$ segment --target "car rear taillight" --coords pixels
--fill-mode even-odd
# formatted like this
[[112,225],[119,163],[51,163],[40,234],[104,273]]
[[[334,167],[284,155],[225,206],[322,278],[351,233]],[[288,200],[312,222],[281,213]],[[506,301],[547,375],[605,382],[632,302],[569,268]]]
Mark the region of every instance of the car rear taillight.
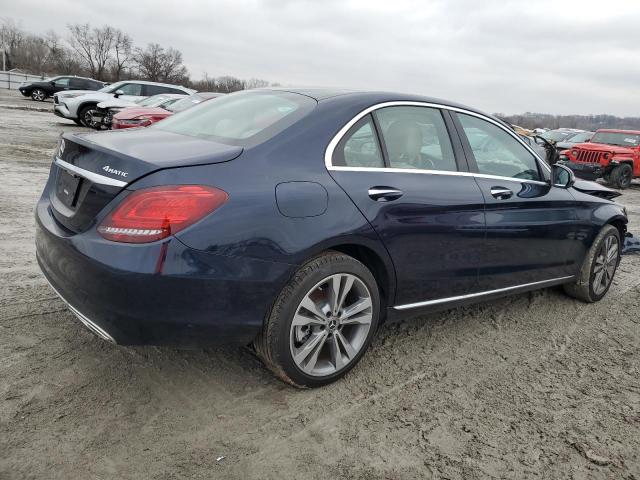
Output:
[[145,243],[160,240],[178,232],[201,219],[221,206],[228,200],[228,194],[224,191],[213,187],[197,185],[172,185],[143,189],[133,192],[103,220],[98,228],[100,235],[109,240],[117,242],[136,243]]

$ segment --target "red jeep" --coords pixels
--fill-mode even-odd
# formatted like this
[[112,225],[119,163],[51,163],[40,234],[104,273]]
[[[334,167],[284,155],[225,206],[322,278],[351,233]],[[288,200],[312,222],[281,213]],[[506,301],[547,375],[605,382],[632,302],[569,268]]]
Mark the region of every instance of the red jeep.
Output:
[[575,172],[576,176],[589,180],[594,180],[601,177],[609,184],[622,190],[629,187],[634,177],[640,177],[640,131],[601,129],[596,131],[590,142],[578,144],[572,148],[562,152],[560,159]]

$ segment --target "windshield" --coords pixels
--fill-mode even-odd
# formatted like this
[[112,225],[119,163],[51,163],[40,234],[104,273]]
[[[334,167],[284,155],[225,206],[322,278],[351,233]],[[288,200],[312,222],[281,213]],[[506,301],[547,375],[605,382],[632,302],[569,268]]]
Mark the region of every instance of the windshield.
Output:
[[566,139],[571,135],[575,134],[575,132],[558,130],[549,131],[544,133],[540,136],[550,141],[562,141]]
[[158,94],[138,101],[137,103],[141,106],[146,107],[151,107],[160,106],[172,98],[165,94]]
[[640,143],[640,134],[617,132],[598,132],[592,137],[591,142],[594,143],[606,144],[610,145],[628,147],[637,147]]
[[271,91],[244,91],[218,98],[214,101],[204,102],[194,107],[179,113],[150,127],[179,134],[208,139],[228,144],[242,146],[252,146],[267,140],[296,122],[314,108],[317,102],[309,97],[289,92]]
[[566,141],[570,141],[572,143],[581,143],[586,142],[591,139],[592,135],[593,137],[593,132],[581,132],[583,133],[578,133],[567,138]]
[[175,113],[180,112],[189,108],[201,102],[205,99],[196,93],[185,98],[178,101],[167,107],[167,111],[168,110]]

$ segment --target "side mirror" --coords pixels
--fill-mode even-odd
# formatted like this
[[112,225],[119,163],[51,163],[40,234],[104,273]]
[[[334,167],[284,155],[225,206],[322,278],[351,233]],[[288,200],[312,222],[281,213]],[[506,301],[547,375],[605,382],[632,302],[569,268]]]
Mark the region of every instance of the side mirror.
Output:
[[124,95],[124,91],[120,89],[116,90],[116,91],[114,95],[115,98],[117,98],[122,95]]
[[50,81],[49,83],[53,86],[55,86],[55,81]]
[[569,188],[574,185],[575,181],[575,175],[573,171],[569,168],[564,165],[560,164],[554,164],[552,167],[552,185],[556,187],[563,188]]

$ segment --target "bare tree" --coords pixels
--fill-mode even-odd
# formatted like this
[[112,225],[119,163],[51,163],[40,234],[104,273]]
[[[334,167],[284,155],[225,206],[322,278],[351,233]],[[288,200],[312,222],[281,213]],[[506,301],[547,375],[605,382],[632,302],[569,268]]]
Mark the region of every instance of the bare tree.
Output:
[[112,71],[115,82],[116,81],[120,80],[123,71],[132,58],[132,46],[133,42],[130,36],[120,30],[116,30],[116,33],[113,47],[114,55]]
[[12,57],[16,55],[19,48],[23,41],[25,35],[20,25],[10,18],[0,17],[0,48],[3,54],[1,60],[5,63],[4,67],[8,69],[13,68]]
[[95,27],[93,28],[88,24],[68,25],[69,34],[69,43],[74,52],[83,60],[93,78],[104,79],[106,66],[111,58],[113,48],[117,32],[112,27],[106,26],[99,28]]
[[188,81],[188,73],[186,68],[182,63],[182,54],[178,50],[171,48],[165,49],[157,43],[149,43],[146,49],[138,49],[134,57],[136,63],[141,76],[152,81],[175,82],[184,82]]
[[243,90],[245,87],[245,82],[235,77],[228,76],[217,77],[216,82],[217,89],[219,92],[230,93],[236,91]]
[[264,88],[269,86],[269,82],[264,80],[255,78],[251,78],[245,82],[245,88],[248,89]]

